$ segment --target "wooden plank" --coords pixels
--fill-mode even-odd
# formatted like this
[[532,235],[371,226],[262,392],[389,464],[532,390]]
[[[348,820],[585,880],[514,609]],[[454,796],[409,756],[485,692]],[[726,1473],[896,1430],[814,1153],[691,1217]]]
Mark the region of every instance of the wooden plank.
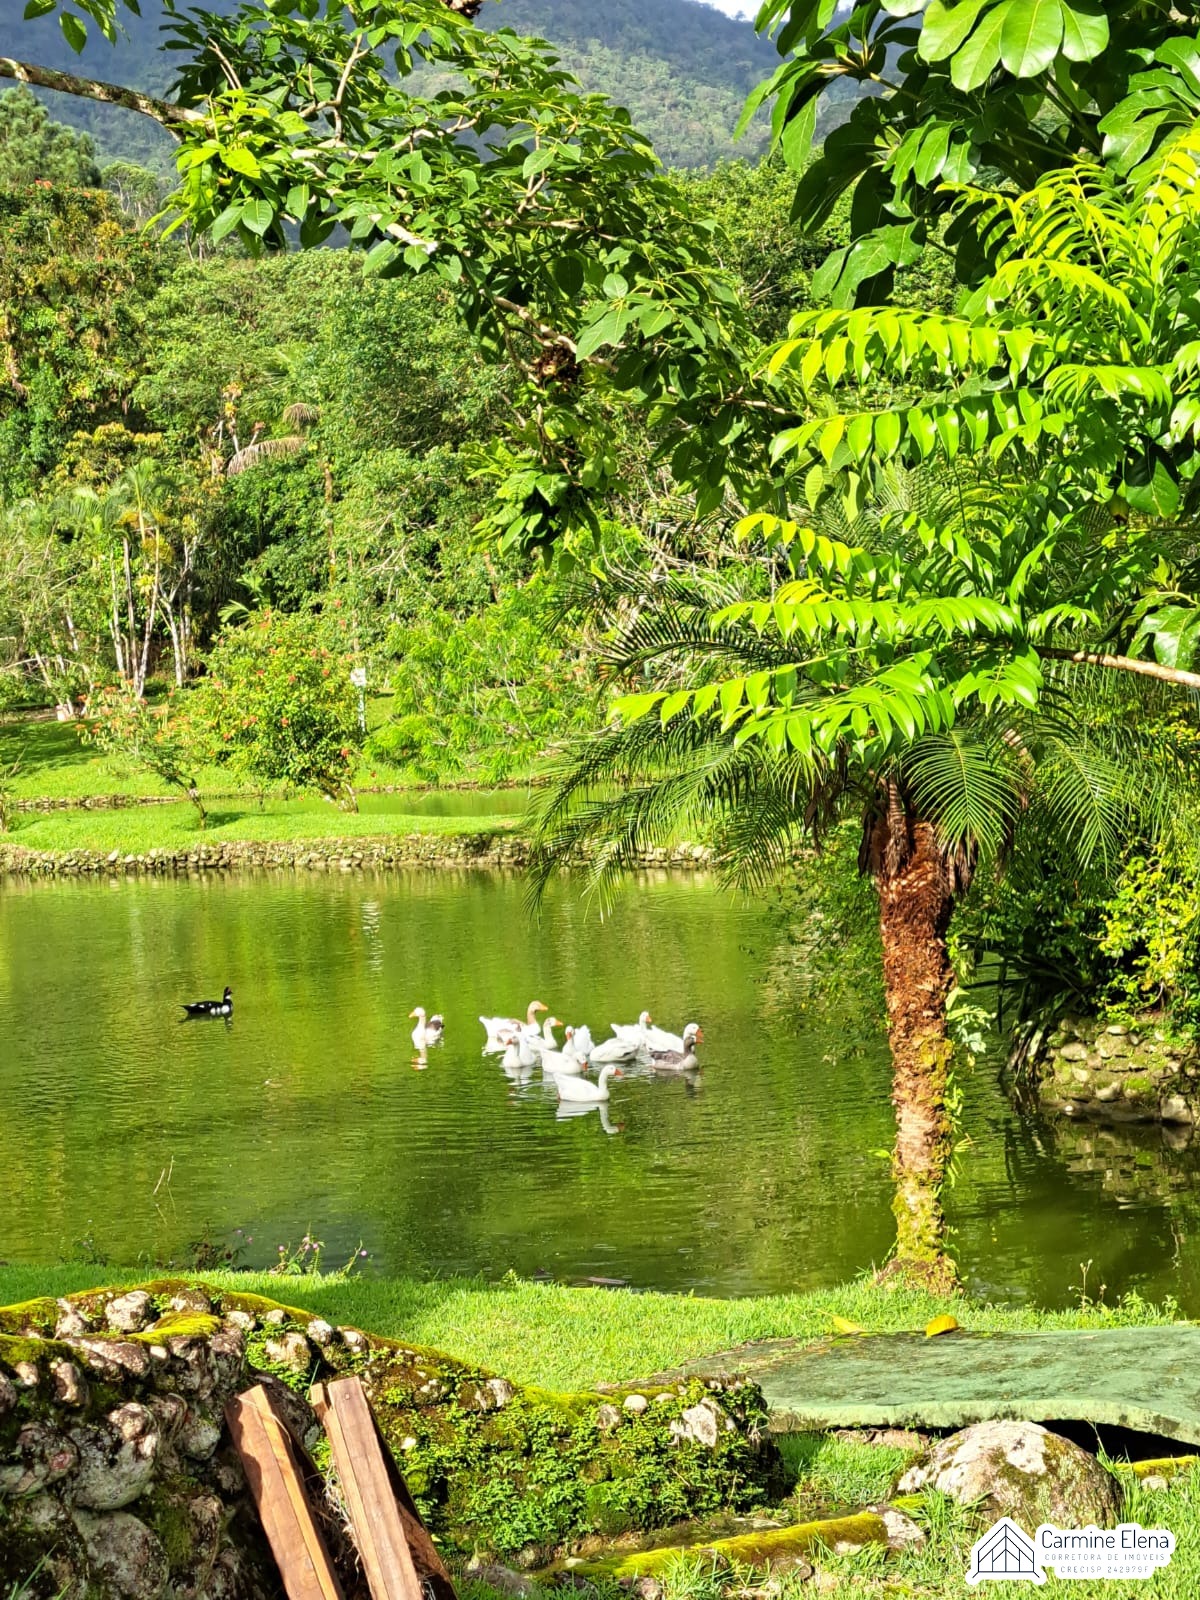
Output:
[[306,1491],[293,1441],[273,1410],[266,1390],[261,1385],[230,1401],[225,1408],[226,1419],[246,1472],[248,1484],[290,1600],[342,1600],[341,1588],[317,1526]]
[[373,1416],[358,1378],[352,1377],[332,1381],[313,1390],[313,1404],[325,1427],[353,1531],[373,1600],[423,1600],[423,1591],[391,1485]]

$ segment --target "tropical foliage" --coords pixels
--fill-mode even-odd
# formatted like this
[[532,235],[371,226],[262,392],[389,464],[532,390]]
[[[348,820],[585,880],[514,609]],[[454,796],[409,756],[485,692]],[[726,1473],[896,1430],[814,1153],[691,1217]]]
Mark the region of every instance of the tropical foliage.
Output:
[[[174,455],[198,533],[188,614],[217,639],[193,703],[244,779],[347,790],[354,737],[343,665],[372,653],[390,661],[398,717],[373,745],[412,766],[453,763],[484,718],[515,765],[586,722],[598,677],[620,690],[609,727],[568,749],[539,817],[537,882],[581,854],[601,889],[672,829],[706,829],[730,875],[755,885],[788,873],[796,844],[852,817],[878,897],[898,1133],[894,1159],[899,1264],[947,1280],[941,1193],[951,1155],[951,923],[1019,883],[1074,874],[1097,884],[1088,934],[1112,1004],[1187,993],[1194,941],[1187,892],[1171,908],[1175,940],[1137,939],[1134,920],[1181,860],[1194,767],[1197,614],[1194,546],[1200,355],[1195,269],[1200,139],[1200,18],[1151,3],[1094,8],[1085,0],[866,0],[845,17],[827,0],[765,0],[758,27],[776,33],[784,64],[747,108],[770,101],[782,158],[800,180],[789,222],[778,165],[707,185],[668,178],[624,111],[573,84],[546,45],[474,26],[475,0],[388,0],[372,5],[281,4],[169,15],[179,66],[169,99],[22,66],[33,83],[142,110],[180,141],[172,236],[221,258],[175,277],[144,313],[175,327],[180,306],[204,307],[196,332],[140,362],[124,393],[147,420],[143,456]],[[50,455],[65,489],[106,493],[131,461],[96,485],[104,443],[57,435]],[[142,497],[127,547],[158,574],[175,515]],[[839,80],[871,89],[810,163],[819,99]],[[315,252],[292,280],[260,256],[331,242],[340,228],[361,254]],[[207,310],[220,301],[249,330],[232,371]],[[157,589],[139,580],[131,615],[168,620]],[[298,337],[316,302],[323,295],[333,340]],[[70,6],[61,18],[68,43],[83,42]],[[105,0],[79,0],[106,27]]]
[[[831,0],[762,0],[756,26],[773,36],[783,61],[748,102],[747,112],[771,103],[773,132],[798,179],[795,214],[803,226],[816,227],[842,198],[852,194],[852,241],[829,260],[818,288],[841,304],[887,299],[896,271],[942,240],[940,229],[953,198],[944,186],[996,181],[1011,194],[1032,188],[1043,174],[1084,156],[1111,162],[1126,173],[1148,154],[1166,129],[1192,119],[1200,12],[1194,7],[1133,0],[1101,5],[1081,0],[862,0],[846,13]],[[818,108],[824,96],[849,81],[869,91],[810,164]],[[986,268],[978,232],[969,228],[948,235],[964,282]]]

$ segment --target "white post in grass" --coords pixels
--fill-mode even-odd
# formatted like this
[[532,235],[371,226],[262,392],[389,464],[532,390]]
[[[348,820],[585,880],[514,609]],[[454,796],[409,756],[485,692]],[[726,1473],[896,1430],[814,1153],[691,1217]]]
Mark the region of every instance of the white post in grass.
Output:
[[366,731],[365,698],[365,690],[367,682],[367,671],[365,667],[354,667],[350,673],[350,681],[358,691],[359,719],[360,732],[365,735]]

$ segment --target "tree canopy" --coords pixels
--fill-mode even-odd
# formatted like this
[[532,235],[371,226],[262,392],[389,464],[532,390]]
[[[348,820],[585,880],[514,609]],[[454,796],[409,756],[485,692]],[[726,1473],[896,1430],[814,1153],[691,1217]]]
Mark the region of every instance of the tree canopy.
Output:
[[51,120],[47,110],[30,90],[22,86],[0,94],[0,186],[24,186],[37,182],[73,187],[98,187],[101,181],[91,139]]

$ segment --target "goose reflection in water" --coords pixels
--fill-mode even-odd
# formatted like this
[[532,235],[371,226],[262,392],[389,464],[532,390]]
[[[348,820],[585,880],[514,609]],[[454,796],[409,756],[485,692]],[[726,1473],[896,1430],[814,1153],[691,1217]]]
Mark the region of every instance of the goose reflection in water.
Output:
[[623,1132],[625,1126],[624,1122],[614,1124],[610,1117],[608,1105],[604,1102],[597,1102],[590,1104],[561,1101],[557,1106],[556,1120],[561,1121],[598,1114],[602,1129],[606,1135],[614,1135]]

